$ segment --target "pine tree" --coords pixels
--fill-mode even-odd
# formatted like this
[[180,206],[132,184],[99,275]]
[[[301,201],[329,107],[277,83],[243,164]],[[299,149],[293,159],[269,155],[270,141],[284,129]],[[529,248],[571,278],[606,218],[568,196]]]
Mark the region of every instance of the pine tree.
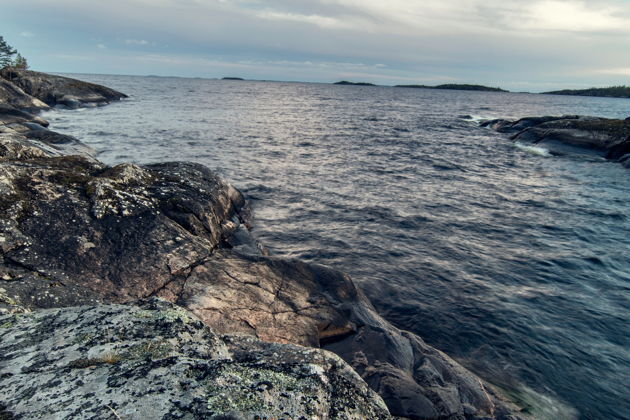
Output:
[[12,64],[12,67],[22,70],[27,70],[29,67],[27,60],[19,53],[17,53],[17,55],[15,59]]
[[12,57],[18,52],[10,46],[4,39],[1,35],[0,37],[0,68],[3,68],[12,65],[13,63]]

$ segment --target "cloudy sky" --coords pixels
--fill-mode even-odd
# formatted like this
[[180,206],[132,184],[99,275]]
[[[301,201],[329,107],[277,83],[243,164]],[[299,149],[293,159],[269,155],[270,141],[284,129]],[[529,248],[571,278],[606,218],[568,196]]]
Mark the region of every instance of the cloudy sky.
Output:
[[29,59],[32,69],[53,72],[98,73],[208,77],[238,76],[257,79],[331,82],[346,79],[384,84],[417,83],[480,83],[516,91],[539,91],[561,88],[630,84],[630,0],[381,0],[18,0],[3,0],[0,9],[0,35]]

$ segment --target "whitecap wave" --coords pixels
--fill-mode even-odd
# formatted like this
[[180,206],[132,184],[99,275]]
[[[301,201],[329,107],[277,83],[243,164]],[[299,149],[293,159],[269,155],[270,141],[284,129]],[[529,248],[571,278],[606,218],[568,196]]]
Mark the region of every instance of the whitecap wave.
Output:
[[482,122],[494,119],[497,117],[476,115],[471,114],[469,115],[465,115],[465,119],[464,116],[460,116],[459,118],[476,124],[480,124]]
[[579,417],[579,413],[576,409],[565,403],[549,395],[538,392],[531,388],[521,385],[517,390],[507,391],[508,395],[513,398],[518,405],[524,407],[525,413],[535,420],[577,420]]
[[513,144],[515,145],[515,147],[526,152],[534,154],[545,157],[548,157],[553,156],[552,155],[548,149],[542,147],[525,144],[517,142]]

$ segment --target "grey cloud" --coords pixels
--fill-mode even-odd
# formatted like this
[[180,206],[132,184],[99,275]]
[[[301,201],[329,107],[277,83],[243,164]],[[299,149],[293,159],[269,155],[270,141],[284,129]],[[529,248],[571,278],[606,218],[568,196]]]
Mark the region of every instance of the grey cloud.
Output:
[[[630,68],[630,57],[618,53],[627,49],[627,39],[630,34],[630,10],[623,0],[568,1],[562,0],[536,0],[529,2],[513,0],[426,0],[420,1],[398,0],[271,0],[267,1],[245,0],[111,0],[107,2],[87,2],[80,0],[6,0],[10,10],[16,10],[12,20],[39,13],[51,26],[50,33],[76,33],[77,38],[86,39],[86,33],[109,47],[100,54],[117,54],[116,48],[151,46],[151,50],[170,60],[152,60],[153,65],[177,74],[177,62],[187,61],[185,72],[191,72],[190,66],[199,65],[205,75],[213,65],[219,67],[248,61],[264,67],[266,77],[275,73],[275,79],[294,77],[294,69],[304,70],[304,78],[314,77],[318,80],[330,80],[345,70],[331,68],[330,63],[361,63],[371,67],[369,71],[352,73],[376,82],[407,81],[416,75],[418,83],[441,79],[498,84],[529,82],[541,86],[550,81],[563,84],[610,81],[617,84],[629,81],[627,73],[621,70]],[[145,71],[148,61],[126,60],[139,65],[128,72]],[[241,70],[260,74],[253,66]],[[63,53],[72,54],[72,45],[68,45]],[[60,48],[52,38],[49,48]],[[311,62],[313,66],[297,66],[301,63]]]

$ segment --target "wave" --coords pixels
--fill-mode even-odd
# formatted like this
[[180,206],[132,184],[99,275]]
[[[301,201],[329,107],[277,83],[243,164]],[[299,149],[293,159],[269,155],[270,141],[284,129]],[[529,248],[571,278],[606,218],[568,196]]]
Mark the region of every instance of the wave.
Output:
[[537,420],[575,420],[579,418],[579,414],[576,409],[547,394],[540,393],[529,387],[522,385],[515,390],[502,390],[505,392],[524,407],[524,412]]
[[516,142],[515,144],[514,142],[515,147],[526,152],[537,155],[545,157],[548,157],[552,156],[552,155],[548,149],[541,147],[529,145],[518,142]]
[[477,125],[482,122],[494,119],[494,117],[493,116],[485,115],[480,115],[468,114],[466,115],[459,115],[458,117],[459,119],[471,122],[477,124]]

